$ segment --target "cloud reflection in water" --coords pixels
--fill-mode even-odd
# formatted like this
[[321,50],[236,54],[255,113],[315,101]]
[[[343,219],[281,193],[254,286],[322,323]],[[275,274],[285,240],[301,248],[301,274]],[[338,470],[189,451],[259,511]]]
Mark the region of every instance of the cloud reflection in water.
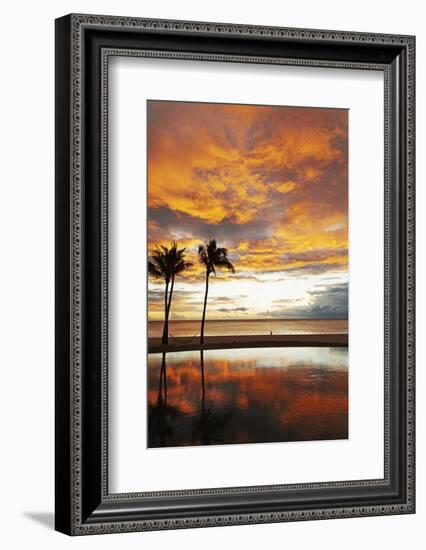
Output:
[[344,439],[348,438],[348,348],[306,348],[260,348],[179,352],[164,354],[150,354],[148,358],[148,447],[161,447],[245,443],[278,442],[313,440]]

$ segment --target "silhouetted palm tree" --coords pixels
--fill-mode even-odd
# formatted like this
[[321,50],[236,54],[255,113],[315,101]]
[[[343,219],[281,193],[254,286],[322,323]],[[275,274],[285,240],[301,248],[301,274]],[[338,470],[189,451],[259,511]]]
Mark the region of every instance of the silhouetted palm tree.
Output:
[[234,273],[235,271],[234,267],[227,257],[228,249],[218,247],[215,238],[209,241],[207,245],[200,245],[198,250],[199,260],[206,270],[206,281],[204,303],[201,325],[200,343],[204,344],[204,329],[209,283],[209,278],[211,273],[216,274],[216,268],[225,268]]
[[190,262],[185,261],[185,248],[178,249],[177,244],[174,240],[170,245],[170,248],[162,245],[160,246],[156,245],[151,254],[151,261],[148,261],[148,271],[150,275],[156,278],[163,279],[165,283],[164,316],[164,323],[162,339],[162,345],[168,345],[168,323],[174,286],[175,276],[181,273],[192,265]]

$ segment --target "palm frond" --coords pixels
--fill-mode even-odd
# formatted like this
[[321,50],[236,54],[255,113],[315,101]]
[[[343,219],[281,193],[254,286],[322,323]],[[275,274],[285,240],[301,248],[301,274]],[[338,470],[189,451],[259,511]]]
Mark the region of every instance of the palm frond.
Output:
[[207,245],[207,248],[206,246],[208,256],[210,257],[214,256],[215,252],[217,248],[217,244],[215,239],[211,239]]
[[179,249],[176,241],[172,241],[169,247],[162,245],[155,245],[152,251],[150,260],[148,263],[148,270],[149,274],[157,278],[162,278],[168,283],[176,274],[181,273],[192,265],[188,262],[185,261],[185,248]]
[[163,276],[162,274],[157,268],[153,262],[148,261],[148,273],[152,276],[156,278],[162,278]]
[[235,273],[235,269],[233,265],[229,260],[227,257],[222,257],[217,260],[216,264],[218,267],[222,267],[227,269],[233,273]]
[[176,265],[174,271],[174,273],[175,275],[180,273],[187,269],[191,268],[193,264],[191,262],[187,262],[183,260],[180,260]]
[[221,247],[216,249],[216,255],[219,256],[227,256],[228,252],[228,249],[226,248]]
[[199,245],[198,251],[198,255],[200,263],[206,267],[207,269],[208,267],[208,256],[206,248],[204,245]]
[[198,252],[200,263],[205,266],[207,273],[211,273],[216,274],[216,267],[225,268],[235,273],[235,270],[227,255],[228,253],[228,249],[223,247],[217,247],[217,243],[215,239],[211,239],[206,245],[199,245]]
[[166,260],[164,254],[163,254],[156,250],[154,250],[151,256],[151,260],[152,262],[155,266],[158,271],[162,273],[163,277],[167,274],[168,270],[168,268]]

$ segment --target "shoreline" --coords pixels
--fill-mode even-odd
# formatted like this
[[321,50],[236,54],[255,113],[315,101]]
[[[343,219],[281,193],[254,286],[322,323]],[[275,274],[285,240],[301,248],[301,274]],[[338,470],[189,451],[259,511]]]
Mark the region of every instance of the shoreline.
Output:
[[161,345],[161,338],[148,338],[148,353],[159,353],[183,351],[190,351],[216,349],[248,348],[261,347],[348,347],[348,334],[300,334],[290,335],[286,334],[284,335],[258,335],[226,336],[205,336],[205,343],[201,346],[199,342],[199,336],[189,342],[190,337],[171,337],[172,342],[167,345]]

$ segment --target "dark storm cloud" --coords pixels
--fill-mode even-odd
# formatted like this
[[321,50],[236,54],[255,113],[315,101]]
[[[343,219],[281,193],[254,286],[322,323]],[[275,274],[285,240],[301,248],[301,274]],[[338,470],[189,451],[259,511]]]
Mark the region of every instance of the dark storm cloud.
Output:
[[309,306],[302,306],[297,304],[297,300],[288,299],[284,298],[273,301],[274,305],[274,309],[266,311],[266,315],[278,318],[291,318],[348,319],[348,283],[334,285],[326,286],[314,291],[309,292],[310,300]]
[[348,284],[341,284],[310,293],[314,300],[310,312],[313,317],[324,318],[348,318]]
[[[184,213],[179,213],[172,210],[167,207],[158,207],[149,211],[149,222],[155,222],[153,226],[162,228],[167,227],[170,240],[197,236],[201,241],[205,241],[214,238],[221,242],[237,242],[242,240],[260,238],[271,234],[271,228],[267,226],[264,219],[257,219],[243,225],[237,223],[231,218],[224,219],[220,225],[208,223],[200,219]],[[150,240],[155,241],[155,235],[150,232]],[[282,206],[276,209],[282,212]]]

